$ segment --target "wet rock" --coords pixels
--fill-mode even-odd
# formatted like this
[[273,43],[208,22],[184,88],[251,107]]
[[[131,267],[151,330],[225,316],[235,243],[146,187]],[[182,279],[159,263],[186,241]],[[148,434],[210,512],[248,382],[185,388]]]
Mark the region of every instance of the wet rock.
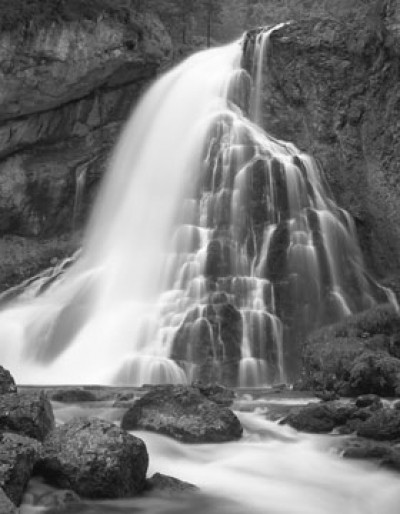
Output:
[[400,471],[400,448],[399,448],[388,443],[378,442],[362,438],[352,438],[340,444],[339,451],[345,459],[346,458],[360,460],[371,460],[376,462],[382,466],[396,471]]
[[90,391],[83,389],[78,388],[74,389],[68,389],[58,390],[51,395],[51,400],[64,403],[69,403],[90,402],[97,401],[97,396]]
[[36,440],[14,434],[5,433],[0,435],[0,486],[15,505],[20,505],[22,498],[24,492],[32,473],[33,468],[39,457],[41,446]]
[[0,395],[9,393],[13,393],[17,392],[17,388],[15,384],[14,378],[12,376],[10,372],[1,366],[0,367]]
[[335,392],[333,391],[329,391],[323,390],[325,391],[317,391],[315,392],[315,396],[323,401],[330,401],[337,400],[341,397]]
[[144,487],[148,463],[148,456],[145,444],[139,439],[110,423],[99,419],[77,418],[55,429],[44,442],[43,455],[34,470],[41,475],[51,484],[62,488],[71,489],[82,497],[95,498],[114,498],[132,496],[142,491]]
[[200,392],[203,395],[211,401],[219,405],[225,406],[227,407],[231,406],[236,396],[234,391],[216,383],[214,384],[205,384],[201,382],[197,381],[192,384],[192,387],[197,388]]
[[43,507],[47,509],[51,509],[51,512],[62,512],[68,509],[71,509],[81,503],[83,502],[77,494],[70,490],[58,490],[41,496],[34,506]]
[[379,396],[371,394],[367,394],[369,395],[362,395],[356,398],[355,404],[358,408],[371,407],[381,408],[383,405],[381,398]]
[[3,514],[17,514],[17,510],[15,506],[1,488],[0,489],[0,512]]
[[334,401],[335,402],[311,403],[304,407],[295,409],[279,423],[284,424],[288,424],[297,430],[312,433],[328,433],[338,426],[345,425],[348,420],[356,411],[355,407],[352,405]]
[[6,394],[0,396],[0,431],[13,432],[40,440],[43,440],[46,436],[54,427],[54,417],[52,408],[50,402],[45,394],[42,392],[27,392]]
[[381,305],[357,315],[351,316],[339,323],[317,330],[308,337],[303,347],[302,354],[303,368],[302,387],[316,391],[333,391],[342,396],[353,396],[373,394],[381,396],[395,396],[400,393],[400,360],[389,353],[391,334],[400,332],[400,319],[396,311],[390,305]]
[[181,494],[188,494],[193,493],[200,490],[196,486],[187,482],[159,473],[155,473],[151,478],[147,480],[146,485],[146,490],[157,493],[170,496],[175,496]]
[[209,400],[193,386],[155,386],[151,391],[138,400],[127,412],[122,419],[122,428],[129,430],[139,429],[152,431],[169,436],[183,442],[194,443],[225,442],[239,439],[242,435],[242,428],[239,421],[232,411]]
[[369,418],[358,427],[357,434],[362,437],[377,440],[395,440],[400,439],[400,412],[399,410],[384,408],[386,409],[381,409],[372,414]]

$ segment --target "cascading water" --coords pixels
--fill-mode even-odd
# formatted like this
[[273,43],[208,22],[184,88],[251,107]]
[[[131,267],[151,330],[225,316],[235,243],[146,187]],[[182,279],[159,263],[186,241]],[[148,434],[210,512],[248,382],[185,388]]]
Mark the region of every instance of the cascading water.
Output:
[[366,277],[351,217],[334,203],[324,184],[320,169],[311,157],[298,151],[293,145],[270,137],[258,125],[263,65],[271,29],[257,36],[253,77],[241,67],[242,47],[240,43],[198,53],[157,81],[134,112],[119,143],[90,221],[82,255],[74,266],[32,301],[21,297],[0,314],[1,363],[11,369],[21,383],[121,383],[132,384],[218,380],[231,385],[262,385],[292,379],[297,361],[296,341],[312,329],[368,307],[386,297],[385,292]]

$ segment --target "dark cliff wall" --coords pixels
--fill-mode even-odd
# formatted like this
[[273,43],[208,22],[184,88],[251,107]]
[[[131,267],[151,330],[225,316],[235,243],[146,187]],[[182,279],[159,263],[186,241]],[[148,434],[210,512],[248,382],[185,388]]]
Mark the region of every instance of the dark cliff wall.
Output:
[[400,271],[400,96],[400,67],[399,8],[396,2],[382,2],[382,8],[360,21],[325,19],[310,19],[293,23],[273,33],[264,68],[263,123],[266,130],[280,138],[292,141],[300,148],[313,154],[322,164],[332,191],[338,202],[354,216],[368,267],[375,274],[382,277]]
[[[170,59],[172,54],[171,39],[156,17],[131,12],[131,16],[121,21],[104,13],[95,20],[63,21],[28,30],[3,31],[0,35],[0,237],[0,290],[23,278],[25,272],[17,273],[15,278],[6,277],[8,268],[15,267],[15,257],[22,264],[21,252],[29,255],[30,248],[36,248],[32,259],[38,258],[41,251],[36,241],[66,235],[67,240],[76,227],[81,225],[95,193],[97,184],[105,169],[108,157],[122,125],[142,91]],[[16,237],[31,238],[31,246],[19,239],[15,249]],[[82,187],[81,198],[77,198],[77,188],[79,180]],[[68,243],[59,254],[70,250]],[[39,258],[38,268],[46,264]],[[30,266],[28,274],[35,270],[35,266]]]

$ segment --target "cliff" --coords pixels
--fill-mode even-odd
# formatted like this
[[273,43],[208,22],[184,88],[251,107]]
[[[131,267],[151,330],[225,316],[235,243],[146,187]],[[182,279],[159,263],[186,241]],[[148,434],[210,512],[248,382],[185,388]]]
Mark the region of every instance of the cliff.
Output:
[[[79,227],[91,202],[99,179],[104,171],[108,156],[121,127],[138,96],[171,57],[172,51],[171,39],[156,17],[132,12],[122,20],[105,12],[92,19],[61,20],[40,25],[36,28],[19,26],[12,30],[3,30],[0,34],[0,237],[0,249],[3,257],[0,269],[0,290],[23,278],[25,271],[17,272],[15,279],[7,279],[7,258],[12,269],[16,257],[30,245],[18,238],[32,238],[33,260],[41,251],[36,241],[55,237],[68,240],[74,228]],[[59,246],[53,241],[49,255]],[[65,252],[72,246],[64,242]],[[36,267],[30,266],[29,273]],[[43,247],[49,249],[47,242]]]
[[339,20],[331,18],[317,18],[291,23],[273,33],[265,60],[262,108],[264,128],[274,136],[294,142],[300,148],[313,154],[322,165],[332,192],[339,204],[350,212],[355,219],[363,251],[370,271],[380,277],[400,274],[400,147],[398,143],[400,135],[400,91],[398,86],[400,78],[400,2],[381,2],[381,8],[370,13],[364,20]]

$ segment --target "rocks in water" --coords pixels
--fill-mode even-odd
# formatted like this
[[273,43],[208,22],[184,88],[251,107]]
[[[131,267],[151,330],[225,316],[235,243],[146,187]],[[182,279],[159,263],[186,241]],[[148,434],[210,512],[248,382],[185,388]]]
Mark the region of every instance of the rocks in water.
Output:
[[51,395],[51,400],[64,403],[71,403],[88,402],[97,401],[96,395],[90,391],[84,389],[78,388],[72,389],[62,389],[58,390]]
[[392,346],[393,334],[400,334],[400,319],[397,312],[389,305],[381,305],[331,326],[322,328],[309,336],[303,348],[303,368],[302,387],[309,390],[320,391],[332,391],[342,396],[353,396],[371,394],[383,396],[400,396],[400,360],[392,354]]
[[99,419],[77,418],[57,428],[49,435],[44,444],[42,457],[35,468],[36,472],[44,477],[50,484],[66,489],[70,489],[81,496],[91,498],[114,498],[132,496],[142,491],[145,486],[145,482],[148,463],[148,456],[145,444],[139,439],[110,423]]
[[235,392],[231,389],[226,388],[222,385],[214,383],[209,384],[205,384],[201,382],[193,382],[191,386],[199,389],[200,393],[216,404],[228,407],[231,406],[235,398]]
[[4,368],[0,365],[0,395],[17,392],[17,388],[14,379],[9,371]]
[[376,440],[395,440],[400,439],[400,411],[396,409],[383,408],[385,409],[380,409],[375,412],[358,427],[357,434],[360,436]]
[[366,395],[362,395],[356,398],[355,403],[356,407],[363,408],[368,407],[372,407],[381,408],[383,405],[381,398],[377,395],[372,394],[368,394]]
[[288,424],[297,430],[312,433],[328,433],[338,426],[344,425],[347,421],[355,413],[355,408],[351,405],[335,401],[330,402],[316,403],[310,403],[304,407],[295,409],[281,421],[281,424]]
[[239,421],[233,412],[226,407],[220,406],[206,398],[198,389],[193,387],[168,385],[169,386],[157,386],[137,401],[124,415],[121,426],[127,430],[147,430],[166,435],[183,442],[192,443],[207,443],[232,441],[241,438],[243,430]]
[[0,432],[13,432],[40,440],[43,440],[54,427],[54,417],[52,408],[50,402],[44,392],[34,392],[13,393],[5,394],[0,396]]
[[17,514],[17,510],[15,506],[1,488],[0,489],[0,510],[1,514]]
[[15,434],[4,433],[0,435],[0,489],[3,489],[6,494],[15,505],[19,505],[35,464],[38,460],[41,446],[39,442],[35,440]]
[[157,493],[161,493],[162,495],[175,496],[181,494],[187,494],[194,493],[200,490],[194,485],[180,480],[160,473],[155,473],[151,478],[147,480],[146,485],[146,490]]
[[375,461],[382,466],[395,471],[400,471],[400,448],[387,443],[364,439],[359,437],[346,440],[341,443],[338,450],[344,458],[362,460],[366,459]]

